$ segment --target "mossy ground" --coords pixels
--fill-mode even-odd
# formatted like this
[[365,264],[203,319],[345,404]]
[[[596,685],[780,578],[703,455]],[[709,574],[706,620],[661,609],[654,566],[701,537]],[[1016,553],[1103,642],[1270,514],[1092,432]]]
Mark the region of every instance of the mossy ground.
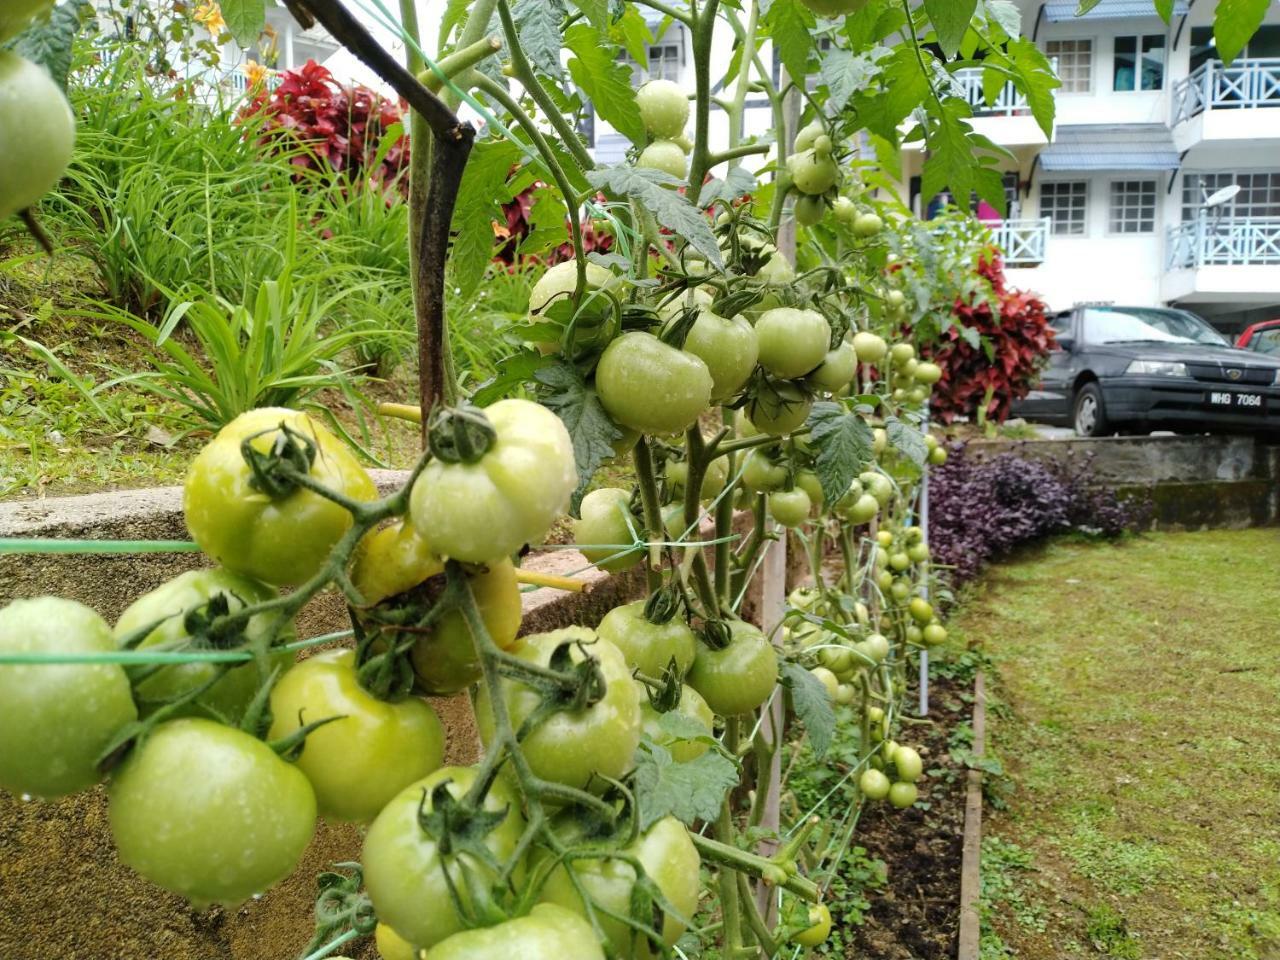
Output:
[[995,660],[990,741],[1016,785],[1003,811],[989,808],[984,826],[984,960],[1093,957],[1276,960],[1280,955],[1280,674],[1276,664],[1280,627],[1280,530],[1155,534],[1110,545],[1057,542],[994,568],[975,590],[954,624],[964,642],[980,646]]

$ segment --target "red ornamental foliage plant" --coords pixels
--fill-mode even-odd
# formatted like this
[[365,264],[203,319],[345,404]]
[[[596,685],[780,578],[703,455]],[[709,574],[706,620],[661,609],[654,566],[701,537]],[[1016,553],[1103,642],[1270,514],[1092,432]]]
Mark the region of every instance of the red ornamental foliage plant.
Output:
[[[952,313],[957,324],[949,326],[927,351],[944,372],[931,397],[932,411],[948,424],[958,416],[978,417],[985,405],[985,419],[1002,423],[1009,415],[1011,403],[1026,396],[1038,380],[1040,371],[1053,342],[1044,303],[1032,293],[1008,288],[1001,258],[993,252],[980,256],[977,272],[991,285],[991,297],[957,298]],[[963,335],[960,326],[979,335]]]
[[[305,169],[322,170],[327,169],[355,180],[363,178],[378,186],[394,185],[402,192],[406,192],[410,149],[403,125],[404,106],[362,85],[340,85],[326,68],[310,60],[302,67],[282,73],[280,83],[273,91],[261,87],[244,110],[246,114],[262,115],[265,143],[295,152],[297,143],[307,147],[292,158],[292,164]],[[393,131],[398,137],[389,147],[383,141]]]

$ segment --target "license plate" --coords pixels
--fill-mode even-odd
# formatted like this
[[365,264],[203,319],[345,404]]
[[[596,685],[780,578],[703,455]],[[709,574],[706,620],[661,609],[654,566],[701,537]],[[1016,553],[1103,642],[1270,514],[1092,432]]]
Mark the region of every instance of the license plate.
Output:
[[1209,392],[1208,397],[1208,404],[1211,408],[1222,409],[1228,409],[1240,412],[1262,412],[1264,408],[1264,399],[1261,394],[1251,393],[1221,392]]

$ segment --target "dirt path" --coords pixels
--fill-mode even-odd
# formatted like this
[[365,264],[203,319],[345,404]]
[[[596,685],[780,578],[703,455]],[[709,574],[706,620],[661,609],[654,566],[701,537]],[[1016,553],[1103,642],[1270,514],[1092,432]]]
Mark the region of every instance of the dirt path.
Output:
[[982,646],[996,662],[996,706],[989,721],[996,749],[1015,785],[1006,810],[989,814],[983,860],[985,905],[984,960],[1095,957],[1278,960],[1280,944],[1280,531],[1270,530],[1151,535],[1115,546],[1059,543],[992,570],[955,623],[964,641]]

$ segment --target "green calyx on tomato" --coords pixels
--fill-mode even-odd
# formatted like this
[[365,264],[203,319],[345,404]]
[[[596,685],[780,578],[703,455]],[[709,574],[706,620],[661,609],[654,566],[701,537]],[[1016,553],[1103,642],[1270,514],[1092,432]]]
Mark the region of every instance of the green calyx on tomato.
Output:
[[705,362],[699,357],[671,346],[649,333],[634,330],[611,342],[602,355],[595,371],[595,386],[601,402],[607,412],[619,424],[649,435],[667,436],[681,432],[697,421],[698,416],[710,406],[714,380]]
[[222,428],[191,463],[184,485],[184,509],[188,530],[204,552],[228,570],[274,585],[299,585],[320,572],[333,547],[353,523],[345,507],[300,486],[274,496],[262,489],[261,470],[255,471],[241,451],[246,441],[257,457],[267,457],[287,437],[301,437],[315,449],[307,472],[311,479],[354,500],[371,501],[378,495],[372,480],[345,445],[307,414],[281,408],[263,408],[245,412]]
[[[643,733],[657,744],[667,749],[676,763],[690,762],[708,751],[714,728],[714,714],[702,695],[686,684],[680,686],[680,701],[672,711],[660,712],[652,703],[645,688],[640,689]],[[681,719],[673,721],[663,719],[671,714]]]
[[[0,50],[0,144],[4,144],[4,161],[0,165],[0,221],[31,207],[61,180],[71,159],[75,140],[75,119],[67,99],[46,69],[7,50]],[[0,12],[0,43],[19,32],[33,15],[51,4],[19,0],[5,0],[5,9]]]
[[433,709],[423,700],[411,696],[393,704],[375,698],[359,684],[353,649],[321,652],[296,665],[281,677],[269,696],[273,720],[268,736],[274,740],[287,737],[306,725],[330,717],[340,718],[311,731],[306,737],[305,747],[296,763],[314,789],[320,815],[335,819],[362,822],[372,820],[404,787],[439,768],[443,760],[444,731]]
[[[119,617],[112,634],[118,644],[152,623],[160,623],[135,645],[137,649],[156,647],[176,650],[188,645],[203,648],[256,648],[292,641],[294,634],[291,622],[276,627],[273,614],[257,614],[229,636],[213,636],[214,618],[275,598],[277,591],[258,581],[220,568],[185,572],[136,599]],[[220,679],[182,708],[178,715],[204,716],[237,724],[259,689],[261,678],[256,663],[250,662],[226,670]],[[166,666],[137,684],[136,693],[144,715],[213,679],[221,667],[212,663],[188,663]],[[292,653],[281,651],[271,654],[271,665],[286,668],[294,659]]]
[[839,166],[830,153],[830,144],[828,139],[826,153],[820,151],[823,137],[818,137],[813,148],[792,154],[787,160],[787,167],[793,184],[799,192],[812,196],[819,196],[834,188],[839,178]]
[[[587,628],[574,627],[524,637],[512,652],[520,658],[545,669],[556,659],[566,660],[569,669],[578,668],[590,657],[598,674],[594,700],[583,706],[576,690],[544,691],[508,677],[502,681],[502,691],[512,727],[519,730],[533,717],[532,725],[521,741],[522,750],[535,776],[573,787],[606,786],[601,777],[617,779],[629,770],[639,740],[641,724],[638,695],[627,662],[619,649]],[[497,735],[488,689],[482,685],[476,699],[477,727],[486,745]]]
[[606,572],[617,573],[633,567],[642,560],[647,548],[641,544],[631,547],[638,539],[643,540],[643,526],[631,513],[631,492],[618,488],[600,488],[587,494],[580,504],[580,517],[573,522],[573,540],[586,559]]
[[283,879],[294,869],[315,832],[316,802],[312,787],[300,769],[280,758],[268,745],[246,733],[209,720],[188,717],[161,724],[134,750],[113,776],[108,790],[111,832],[121,860],[156,885],[187,898],[199,908],[214,903],[235,904]]
[[[432,615],[432,610],[444,588],[444,562],[410,523],[402,520],[368,534],[359,544],[350,579],[367,603],[354,612],[365,632],[378,632],[375,649],[407,644],[415,676],[423,691],[435,695],[454,694],[480,678],[481,672],[470,631],[460,610],[455,609]],[[507,650],[515,643],[522,616],[520,589],[512,562],[505,557],[480,566],[466,567],[467,580],[487,632],[499,649]],[[403,612],[408,605],[418,609],[426,627],[404,622]]]
[[558,352],[567,335],[571,353],[602,348],[617,332],[618,312],[614,293],[623,281],[604,266],[590,262],[585,265],[585,289],[575,311],[571,300],[577,288],[578,277],[576,260],[568,260],[549,267],[530,290],[529,313],[532,326],[528,336],[544,355]]
[[776,436],[788,434],[800,428],[806,421],[812,405],[812,397],[792,381],[762,381],[745,409],[748,418],[758,432]]
[[672,616],[664,622],[653,622],[645,614],[647,601],[641,600],[613,608],[602,620],[597,628],[597,635],[618,649],[629,666],[648,677],[656,679],[662,677],[671,662],[675,662],[678,676],[683,677],[692,665],[697,648],[696,635],[681,616]]
[[755,329],[760,364],[769,372],[780,378],[789,379],[805,375],[823,363],[830,347],[831,333],[830,325],[822,315],[812,310],[781,307],[766,311],[757,319]]
[[[13,793],[55,798],[89,787],[102,779],[96,763],[118,734],[138,717],[127,675],[120,665],[79,663],[75,664],[17,664],[0,667],[0,788]],[[54,654],[105,653],[117,649],[109,626],[96,612],[78,602],[54,597],[15,600],[0,610],[0,654]]]
[[714,639],[707,631],[698,643],[697,653],[687,679],[688,684],[700,693],[714,712],[721,716],[733,716],[754,710],[767,700],[776,686],[778,677],[778,661],[775,649],[758,627],[739,620],[726,621],[729,635],[728,643],[721,647],[710,646],[706,640]]
[[688,333],[683,346],[686,352],[698,357],[705,363],[712,378],[711,400],[719,404],[737,395],[748,381],[757,363],[759,347],[756,331],[741,314],[731,319],[720,316],[703,308]]
[[542,405],[522,399],[500,400],[483,411],[493,433],[492,443],[477,460],[450,462],[432,458],[415,482],[410,498],[410,513],[413,525],[439,555],[470,563],[487,563],[507,557],[527,543],[541,542],[556,517],[564,512],[578,480],[572,441],[561,419]]
[[[503,864],[513,853],[525,826],[516,795],[502,778],[492,783],[476,811],[461,802],[476,780],[476,770],[466,767],[444,767],[406,787],[383,808],[365,834],[361,859],[367,891],[380,921],[389,925],[407,942],[429,950],[465,928],[466,922],[454,905],[451,887],[469,913],[476,901],[471,889],[491,886],[498,878],[493,863]],[[445,821],[453,824],[456,832],[462,825],[482,823],[487,819],[491,828],[476,840],[488,852],[483,855],[442,844]],[[523,866],[517,865],[511,877],[514,883],[523,879]]]

